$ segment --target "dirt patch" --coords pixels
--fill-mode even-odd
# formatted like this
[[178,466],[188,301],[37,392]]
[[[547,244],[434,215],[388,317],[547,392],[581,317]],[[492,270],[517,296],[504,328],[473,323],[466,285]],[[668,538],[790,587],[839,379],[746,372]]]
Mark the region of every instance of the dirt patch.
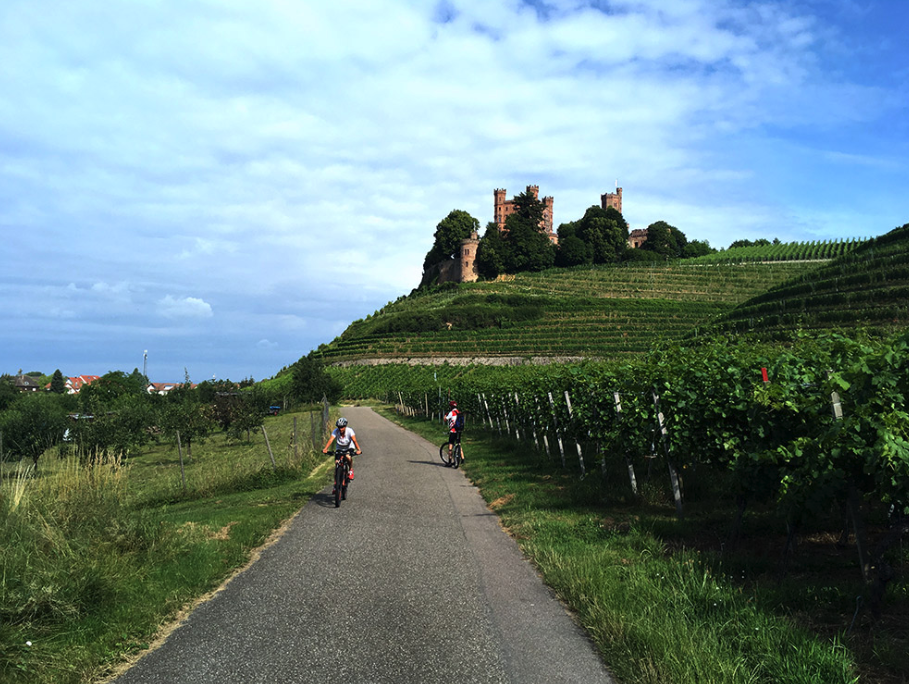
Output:
[[499,498],[489,503],[489,509],[495,510],[504,506],[511,502],[514,498],[514,494],[510,494]]

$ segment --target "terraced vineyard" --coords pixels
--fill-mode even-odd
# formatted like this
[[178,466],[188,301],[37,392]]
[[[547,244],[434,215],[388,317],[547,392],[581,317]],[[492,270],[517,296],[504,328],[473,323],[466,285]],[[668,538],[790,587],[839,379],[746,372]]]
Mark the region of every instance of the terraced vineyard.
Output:
[[857,238],[845,239],[818,240],[806,242],[792,242],[731,248],[693,259],[692,262],[705,264],[773,261],[827,260],[845,255],[861,246],[867,240]]
[[340,337],[316,351],[326,362],[353,361],[382,357],[391,360],[418,358],[538,357],[549,358],[588,356],[615,358],[648,350],[657,339],[674,339],[694,334],[739,304],[815,267],[818,263],[675,264],[660,265],[630,265],[584,269],[556,269],[534,274],[520,274],[507,280],[447,286],[416,292],[386,306],[374,315],[353,323]]
[[728,313],[716,327],[717,331],[759,332],[791,330],[797,328],[821,328],[867,326],[887,330],[909,326],[909,223],[869,241],[852,251],[815,269],[805,271],[791,280],[773,287],[763,294],[757,295]]

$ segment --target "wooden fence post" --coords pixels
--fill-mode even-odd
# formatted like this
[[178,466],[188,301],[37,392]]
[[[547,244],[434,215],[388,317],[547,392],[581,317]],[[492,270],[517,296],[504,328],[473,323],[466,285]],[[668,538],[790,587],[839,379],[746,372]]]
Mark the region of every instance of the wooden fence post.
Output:
[[263,423],[262,430],[265,440],[268,452],[270,457],[271,464],[274,471],[276,469],[276,465],[272,450],[269,441],[266,429]]
[[298,444],[297,421],[297,416],[295,415],[293,419],[293,441],[294,459],[295,464],[298,459]]
[[181,471],[182,485],[184,494],[186,491],[186,487],[185,474],[184,463],[183,459],[182,448],[179,431],[176,431],[176,434],[178,449]]

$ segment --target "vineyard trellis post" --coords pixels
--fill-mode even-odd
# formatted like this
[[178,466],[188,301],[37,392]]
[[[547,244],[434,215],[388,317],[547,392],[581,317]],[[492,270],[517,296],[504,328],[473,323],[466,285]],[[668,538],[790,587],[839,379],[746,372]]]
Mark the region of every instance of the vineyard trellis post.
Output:
[[507,405],[507,399],[508,395],[506,392],[505,398],[500,400],[503,415],[505,423],[505,433],[510,436],[511,432],[509,415]]
[[605,451],[602,447],[599,435],[599,429],[597,439],[593,440],[592,425],[600,426],[599,405],[599,401],[595,397],[592,406],[592,411],[593,415],[592,420],[588,425],[588,440],[594,442],[594,453],[601,455],[600,463],[602,475],[604,482],[607,474],[606,459],[606,455]]
[[[547,457],[547,458],[551,457],[550,449],[547,434],[546,425],[541,423],[541,429],[542,437]],[[539,399],[535,394],[534,398],[536,410],[536,414],[538,417],[542,415],[540,409],[539,403]]]
[[664,450],[668,465],[677,514],[679,518],[683,518],[683,510],[681,489],[677,470],[671,456],[668,441],[668,430],[665,425],[663,413],[660,409],[660,404],[659,395],[654,387],[652,392],[660,440]]
[[[585,466],[582,452],[582,448],[579,440],[577,434],[575,436],[575,442],[577,450],[579,463],[582,476],[586,474]],[[573,423],[573,412],[569,393],[566,389],[564,392],[569,420],[569,424]]]
[[[638,495],[638,490],[633,462],[626,446],[624,457],[626,464],[633,493],[635,497]],[[620,392],[613,392],[617,422],[622,423],[622,409]]]
[[[867,555],[867,540],[861,516],[858,491],[855,483],[850,480],[848,487],[847,502],[848,511],[852,524],[856,540],[856,544],[863,581],[869,583],[871,570]],[[830,397],[832,413],[835,421],[842,421],[844,416],[840,397],[838,391],[833,390]],[[828,377],[832,374],[828,370]]]
[[532,412],[529,417],[528,421],[533,438],[535,451],[539,451],[539,443],[537,431],[537,419],[536,412]]
[[552,395],[552,392],[547,392],[548,398],[550,404],[553,421],[554,430],[558,445],[561,458],[561,463],[563,468],[566,466],[564,449],[561,434],[560,428]]
[[[520,408],[519,404],[518,393],[514,391],[514,398],[515,412],[514,416],[515,430],[515,435],[516,439],[520,441],[521,438],[520,433]],[[512,399],[509,393],[509,401]]]

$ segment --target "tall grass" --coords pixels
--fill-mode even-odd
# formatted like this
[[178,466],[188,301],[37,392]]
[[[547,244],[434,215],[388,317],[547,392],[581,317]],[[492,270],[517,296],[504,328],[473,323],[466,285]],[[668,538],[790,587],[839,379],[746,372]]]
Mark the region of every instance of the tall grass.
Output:
[[194,446],[192,458],[184,454],[185,490],[176,445],[161,444],[125,461],[106,459],[87,467],[75,454],[61,459],[45,453],[38,476],[21,466],[0,481],[0,682],[82,682],[94,680],[125,654],[145,646],[160,625],[184,605],[214,587],[248,558],[249,551],[258,545],[312,493],[324,486],[322,479],[308,477],[323,456],[299,444],[296,458],[289,442],[292,416],[283,416],[266,423],[275,458],[274,468],[260,432],[252,441],[229,441],[221,435]]

